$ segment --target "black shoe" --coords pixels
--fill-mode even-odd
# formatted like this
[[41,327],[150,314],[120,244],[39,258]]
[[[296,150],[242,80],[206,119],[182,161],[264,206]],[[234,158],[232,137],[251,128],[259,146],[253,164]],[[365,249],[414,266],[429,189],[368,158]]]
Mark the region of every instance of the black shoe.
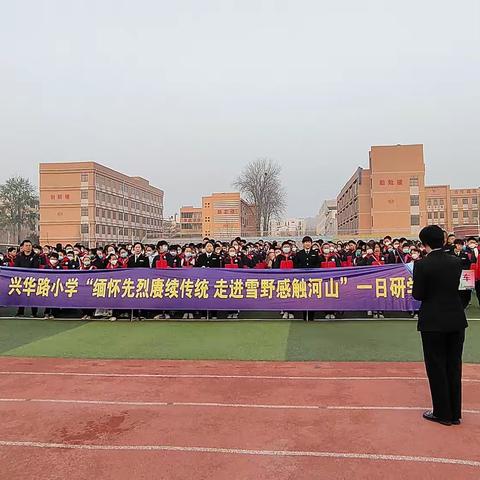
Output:
[[430,421],[434,422],[439,423],[446,426],[451,426],[453,421],[440,419],[439,417],[434,416],[432,411],[427,411],[423,413],[423,418]]
[[462,423],[462,419],[454,419],[456,420],[452,420],[452,425],[460,425]]

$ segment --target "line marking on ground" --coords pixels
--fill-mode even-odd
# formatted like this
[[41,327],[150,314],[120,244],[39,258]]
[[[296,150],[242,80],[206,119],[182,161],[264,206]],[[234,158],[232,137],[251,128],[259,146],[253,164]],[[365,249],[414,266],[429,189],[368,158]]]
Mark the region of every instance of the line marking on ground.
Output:
[[261,456],[292,457],[309,457],[355,459],[370,460],[430,463],[448,464],[475,467],[480,468],[480,461],[465,459],[418,456],[362,453],[331,452],[325,451],[300,451],[278,450],[258,450],[231,448],[201,447],[195,446],[153,445],[104,445],[82,444],[48,443],[44,442],[0,440],[0,447],[23,447],[51,449],[103,450],[121,451],[121,450],[144,451],[164,451],[179,452],[229,454]]
[[[408,411],[419,411],[427,409],[431,407],[419,406],[346,406],[324,405],[300,405],[268,404],[246,404],[232,403],[210,402],[153,402],[131,401],[90,400],[72,399],[55,399],[9,398],[0,398],[0,403],[46,403],[100,405],[118,405],[122,406],[159,407],[212,407],[266,409],[285,409],[308,410],[375,410]],[[463,413],[480,414],[480,410],[470,409],[463,409]]]
[[[232,375],[210,374],[167,374],[117,373],[57,372],[23,371],[0,371],[0,375],[28,375],[51,376],[103,377],[120,378],[196,378],[200,379],[204,378],[209,379],[257,379],[266,380],[270,379],[275,380],[312,380],[325,381],[332,380],[361,381],[384,380],[417,380],[426,381],[428,377],[418,376],[321,376],[301,376],[257,375]],[[480,379],[463,378],[461,382],[474,383],[480,383]]]

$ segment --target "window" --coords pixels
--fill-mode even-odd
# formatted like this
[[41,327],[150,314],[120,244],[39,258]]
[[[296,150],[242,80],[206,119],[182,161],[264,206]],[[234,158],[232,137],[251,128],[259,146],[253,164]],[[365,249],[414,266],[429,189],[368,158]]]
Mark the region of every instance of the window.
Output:
[[82,190],[81,193],[81,199],[88,199],[88,191],[86,190]]
[[464,206],[468,206],[468,198],[464,198],[463,197],[462,202]]
[[95,230],[97,235],[98,234],[100,233],[100,225],[97,224]]
[[96,208],[96,216],[98,219],[101,215],[101,209],[97,207]]
[[434,199],[433,201],[433,205],[436,206],[438,206],[438,199]]
[[442,210],[441,212],[439,212],[440,219],[444,219],[445,218],[445,214]]
[[111,235],[111,228],[109,225],[107,229],[107,234],[110,235]]
[[428,219],[432,219],[432,212],[428,212]]
[[112,215],[113,220],[116,220],[116,212],[114,211],[113,210]]
[[455,205],[459,204],[458,203],[458,199],[457,198],[453,198],[452,200],[452,204]]
[[433,214],[433,218],[436,219],[438,219],[438,212],[435,211]]
[[420,224],[420,216],[418,215],[411,215],[411,226],[419,226]]
[[102,225],[102,233],[104,236],[106,229],[105,225]]
[[463,217],[464,219],[468,219],[469,217],[469,212],[467,211],[463,211]]
[[88,216],[88,207],[81,207],[81,216]]
[[88,233],[89,231],[89,225],[87,224],[81,224],[81,233],[84,234]]
[[458,218],[458,211],[454,211],[456,212],[453,212],[453,218]]
[[478,198],[476,197],[472,197],[472,203],[473,205],[477,205],[478,201]]
[[410,205],[413,206],[419,206],[419,195],[411,195],[410,198]]
[[472,213],[473,218],[478,218],[478,210],[473,210]]
[[419,181],[418,177],[411,177],[410,180],[410,187],[415,187],[419,186]]
[[441,199],[440,198],[439,203],[442,207],[444,205],[444,201],[445,200]]
[[123,236],[123,229],[124,228],[120,227],[118,229],[118,234],[119,236]]
[[107,218],[110,219],[111,219],[111,212],[109,209],[107,212]]
[[82,173],[81,176],[81,182],[88,182],[88,174],[86,173]]
[[122,221],[123,219],[123,212],[118,212],[118,220]]

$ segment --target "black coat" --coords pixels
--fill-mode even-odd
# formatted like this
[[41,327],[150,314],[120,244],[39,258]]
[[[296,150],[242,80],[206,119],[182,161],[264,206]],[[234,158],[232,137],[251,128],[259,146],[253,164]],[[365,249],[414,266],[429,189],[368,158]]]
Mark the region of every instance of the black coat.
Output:
[[26,255],[23,251],[16,256],[14,265],[15,267],[35,269],[40,267],[40,257],[32,252],[30,255]]
[[135,254],[132,254],[129,258],[127,266],[129,268],[150,268],[150,264],[148,259],[144,254],[140,254],[135,260]]
[[467,252],[462,250],[457,254],[454,249],[451,253],[451,254],[462,261],[462,269],[465,270],[469,270],[472,262],[470,257]]
[[222,260],[220,256],[215,253],[210,254],[210,256],[207,255],[207,253],[204,253],[199,255],[195,264],[195,267],[218,268],[222,268]]
[[417,329],[423,332],[450,332],[462,330],[468,326],[458,289],[462,270],[462,261],[454,256],[448,254],[441,250],[434,250],[422,260],[415,262],[413,276],[413,289],[412,294],[415,299],[423,302],[419,311],[419,317]]
[[319,252],[311,249],[308,253],[303,249],[296,253],[295,258],[295,268],[319,268]]

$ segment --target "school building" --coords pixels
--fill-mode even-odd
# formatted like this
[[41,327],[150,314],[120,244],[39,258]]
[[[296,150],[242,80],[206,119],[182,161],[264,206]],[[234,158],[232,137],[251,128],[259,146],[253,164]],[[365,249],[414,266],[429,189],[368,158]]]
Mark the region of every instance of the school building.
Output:
[[90,247],[112,243],[126,243],[153,237],[159,237],[162,225],[164,192],[160,189],[152,186],[147,180],[140,177],[131,177],[94,162],[70,162],[66,163],[40,163],[39,170],[40,200],[39,204],[40,222],[40,244],[73,243],[78,242]]

